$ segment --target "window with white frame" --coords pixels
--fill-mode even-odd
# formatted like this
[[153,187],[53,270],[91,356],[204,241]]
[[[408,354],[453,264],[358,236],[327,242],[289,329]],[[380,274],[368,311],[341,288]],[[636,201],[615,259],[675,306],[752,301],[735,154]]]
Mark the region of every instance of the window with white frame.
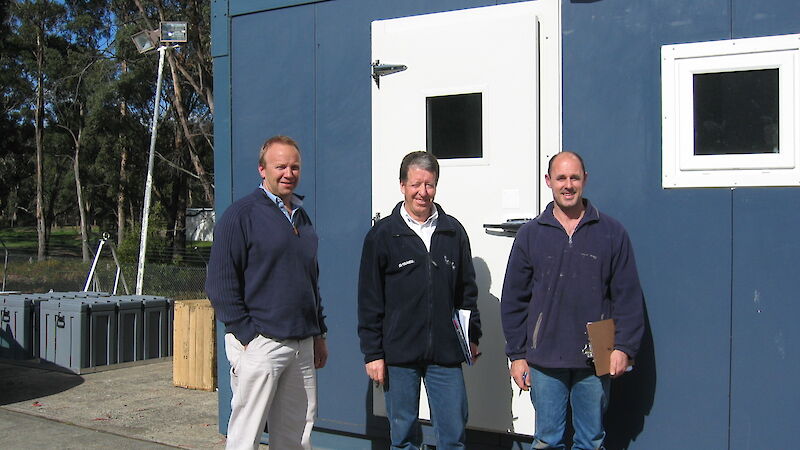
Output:
[[800,34],[662,46],[662,184],[663,188],[762,186],[800,186],[800,72]]

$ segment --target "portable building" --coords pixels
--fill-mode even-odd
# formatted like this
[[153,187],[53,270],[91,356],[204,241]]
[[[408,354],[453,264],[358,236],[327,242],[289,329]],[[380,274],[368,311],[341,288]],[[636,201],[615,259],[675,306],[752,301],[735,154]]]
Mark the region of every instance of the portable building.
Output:
[[[789,448],[800,392],[791,381],[800,368],[794,345],[800,338],[800,303],[791,299],[800,289],[800,277],[793,261],[800,252],[800,238],[791,232],[800,212],[800,52],[800,3],[795,0],[645,0],[538,0],[523,2],[472,0],[408,0],[248,1],[214,0],[212,6],[215,89],[216,212],[257,187],[257,153],[268,136],[283,133],[300,141],[303,164],[300,192],[320,237],[321,286],[329,327],[329,365],[319,372],[319,417],[313,443],[320,448],[370,448],[387,435],[380,403],[365,375],[356,332],[356,286],[362,240],[376,215],[384,216],[400,198],[396,177],[401,156],[412,150],[432,150],[443,162],[437,200],[464,223],[472,242],[486,332],[481,362],[466,371],[470,394],[470,448],[518,448],[532,433],[534,411],[508,379],[499,320],[499,298],[511,237],[482,225],[534,217],[550,200],[543,178],[549,157],[564,148],[581,153],[590,176],[585,194],[596,206],[624,223],[631,237],[646,298],[647,333],[634,371],[613,382],[611,406],[607,416],[608,448]],[[219,354],[220,421],[223,434],[230,411],[227,360]]]

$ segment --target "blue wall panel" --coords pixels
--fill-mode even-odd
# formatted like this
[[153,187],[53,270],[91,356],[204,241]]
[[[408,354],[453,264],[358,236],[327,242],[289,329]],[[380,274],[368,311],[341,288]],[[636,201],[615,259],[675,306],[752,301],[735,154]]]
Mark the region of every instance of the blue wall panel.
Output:
[[[230,49],[229,35],[230,27],[228,4],[226,0],[211,0],[211,30],[212,34],[211,47],[211,57],[227,56]],[[226,90],[230,88],[230,79],[229,74],[218,81],[224,83]],[[216,115],[215,119],[220,117]]]
[[300,184],[297,191],[300,195],[309,194],[305,207],[314,220],[315,214],[315,153],[314,30],[314,9],[298,7],[234,17],[231,28],[231,72],[233,198],[238,199],[256,188],[260,180],[257,170],[258,152],[265,139],[276,134],[290,135],[300,143],[303,164]]
[[320,398],[318,427],[358,433],[365,433],[368,385],[356,333],[356,312],[357,284],[361,242],[370,226],[371,199],[369,181],[371,171],[370,60],[370,16],[375,13],[361,2],[339,1],[317,5],[318,80],[318,158],[320,165],[318,184],[327,188],[317,190],[318,206],[317,230],[321,237],[320,253],[321,283],[326,308],[331,356],[327,367],[319,373]]
[[734,0],[732,24],[733,28],[732,38],[737,38],[800,33],[800,3],[795,0],[761,0],[757,1],[743,0]]
[[[732,327],[731,398],[731,449],[768,448],[789,448],[795,446],[792,431],[795,427],[797,406],[800,402],[800,390],[792,380],[800,370],[795,343],[800,342],[800,330],[796,320],[800,315],[800,305],[796,299],[800,284],[798,268],[793,262],[800,252],[800,241],[794,231],[800,218],[796,205],[800,204],[800,191],[795,188],[736,189],[733,194],[733,238],[734,246]],[[734,3],[733,37],[746,37],[800,33],[800,3],[792,0],[769,0],[754,2],[741,0]]]
[[796,207],[800,202],[800,192],[796,188],[736,190],[734,205],[734,274],[732,360],[731,449],[778,448],[791,448],[796,445],[795,430],[800,393],[795,379],[800,370],[797,348],[800,337],[798,322],[800,315],[800,304],[797,300],[799,285],[797,258],[800,253],[800,243],[796,231],[800,218],[800,212]]
[[[213,59],[214,77],[215,109],[214,128],[215,154],[214,160],[215,182],[215,206],[216,214],[221,214],[232,202],[232,183],[233,177],[231,159],[231,129],[230,118],[231,114],[230,93],[230,58],[226,56],[218,56]],[[223,352],[218,353],[217,378],[220,383],[226,383],[224,388],[219,390],[220,394],[218,406],[219,416],[225,419],[219,422],[220,433],[227,433],[227,419],[230,413],[230,390],[227,386],[229,378],[229,368]],[[224,341],[224,326],[221,322],[217,322],[217,336],[218,348]]]
[[669,43],[728,38],[730,19],[728,1],[659,1],[637,2],[610,0],[598,2],[564,2],[562,10],[563,62],[563,147],[583,154],[589,173],[586,195],[602,210],[622,221],[632,237],[645,296],[650,327],[635,372],[613,383],[611,408],[607,417],[610,448],[672,448],[676,442],[668,440],[679,429],[681,436],[691,436],[692,448],[725,448],[728,424],[729,346],[730,327],[730,192],[726,190],[665,190],[661,189],[660,46]]

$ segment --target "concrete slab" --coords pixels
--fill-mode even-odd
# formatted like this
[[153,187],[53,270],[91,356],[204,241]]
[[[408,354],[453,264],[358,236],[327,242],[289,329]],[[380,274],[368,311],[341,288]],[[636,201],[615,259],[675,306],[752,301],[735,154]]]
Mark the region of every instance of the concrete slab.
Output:
[[140,440],[73,425],[67,424],[44,418],[11,411],[0,407],[0,444],[3,448],[26,449],[58,448],[65,449],[106,449],[110,448],[129,449],[155,449],[162,448],[166,449],[175,447]]
[[[135,441],[142,441],[151,447],[134,447],[117,444],[117,448],[155,448],[156,444],[186,448],[224,449],[225,438],[218,433],[217,404],[217,393],[184,389],[172,386],[172,361],[164,361],[81,375],[65,373],[45,364],[0,360],[0,412],[4,413],[1,419],[0,435],[4,436],[0,445],[5,448],[28,448],[23,439],[10,446],[6,437],[48,439],[48,428],[44,428],[40,419],[49,419],[59,431],[60,440],[51,438],[44,444],[29,445],[33,448],[87,448],[86,438],[99,439],[129,438]],[[109,449],[114,444],[97,446]]]

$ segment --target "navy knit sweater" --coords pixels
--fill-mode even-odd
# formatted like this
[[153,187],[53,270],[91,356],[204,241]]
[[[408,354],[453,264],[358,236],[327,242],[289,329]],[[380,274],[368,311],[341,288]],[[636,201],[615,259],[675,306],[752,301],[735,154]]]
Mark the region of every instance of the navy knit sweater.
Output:
[[215,309],[217,317],[238,340],[245,345],[259,334],[279,339],[300,339],[321,334],[326,331],[318,287],[317,236],[308,216],[302,208],[296,212],[294,228],[273,201],[259,188],[253,193],[233,203],[216,224],[206,284],[206,291]]

